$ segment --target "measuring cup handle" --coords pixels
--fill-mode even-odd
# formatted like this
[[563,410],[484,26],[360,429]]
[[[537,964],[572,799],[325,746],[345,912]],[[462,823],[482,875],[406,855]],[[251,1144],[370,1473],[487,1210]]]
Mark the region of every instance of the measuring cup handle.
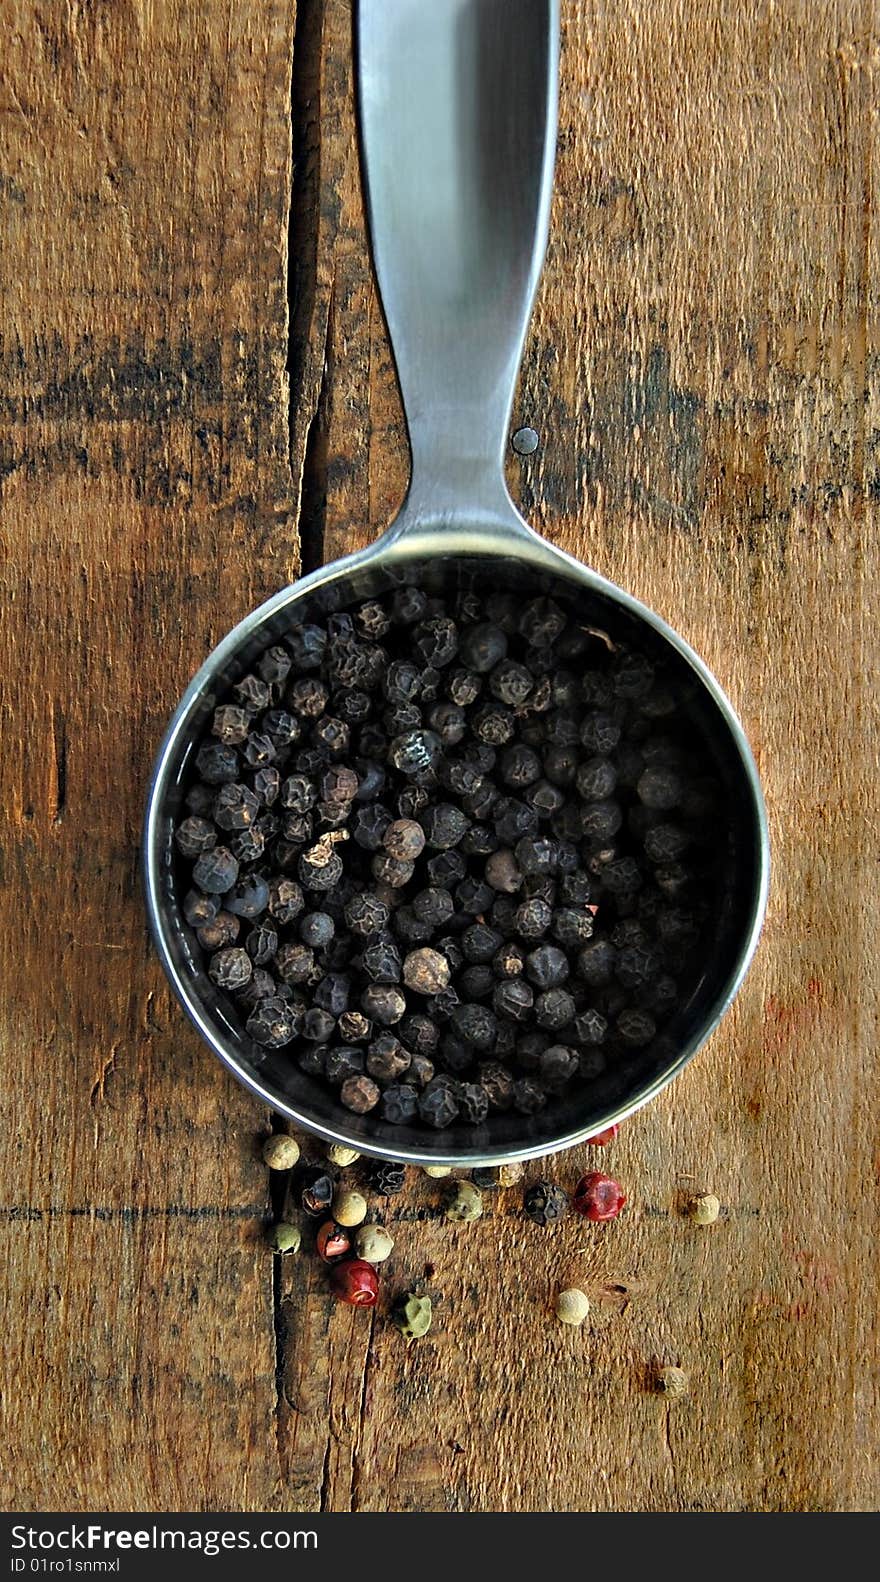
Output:
[[357,0],[358,91],[364,182],[375,267],[397,365],[414,462],[410,502],[471,494],[507,499],[503,478],[503,460],[515,384],[546,245],[556,140],[560,0]]

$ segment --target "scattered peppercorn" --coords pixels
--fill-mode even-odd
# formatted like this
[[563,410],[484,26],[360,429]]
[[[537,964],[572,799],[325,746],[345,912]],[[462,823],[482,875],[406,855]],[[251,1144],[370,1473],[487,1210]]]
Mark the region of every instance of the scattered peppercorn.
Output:
[[613,1122],[609,1127],[590,1137],[584,1140],[587,1146],[605,1146],[615,1138],[619,1131],[619,1125]]
[[536,1224],[546,1226],[562,1219],[568,1211],[568,1198],[562,1189],[553,1183],[540,1181],[526,1188],[523,1199],[523,1205],[526,1216]]
[[392,1308],[391,1320],[407,1340],[422,1338],[430,1329],[432,1321],[432,1303],[430,1298],[410,1292],[399,1298]]
[[364,1197],[358,1191],[342,1188],[336,1191],[332,1201],[332,1213],[337,1224],[346,1227],[353,1227],[361,1224],[366,1216],[368,1206]]
[[480,1191],[471,1181],[461,1180],[451,1184],[446,1204],[445,1215],[448,1220],[469,1222],[481,1218],[483,1211],[483,1201]]
[[333,1293],[339,1300],[349,1305],[360,1307],[374,1306],[377,1302],[379,1289],[378,1278],[372,1265],[364,1259],[348,1259],[335,1264],[331,1273],[330,1282]]
[[367,1168],[367,1179],[370,1189],[380,1195],[385,1196],[397,1195],[402,1191],[405,1183],[406,1173],[404,1166],[382,1160],[373,1160]]
[[298,1227],[288,1222],[279,1222],[273,1227],[270,1240],[274,1253],[281,1255],[290,1254],[298,1252],[301,1244],[301,1233]]
[[701,1193],[691,1198],[688,1204],[688,1214],[697,1225],[709,1225],[715,1223],[719,1217],[721,1209],[721,1202],[713,1193]]
[[273,1171],[286,1171],[291,1169],[298,1163],[300,1156],[300,1148],[295,1139],[287,1134],[276,1133],[266,1139],[262,1148],[262,1157],[267,1166]]
[[657,1368],[655,1372],[653,1381],[656,1392],[664,1395],[671,1399],[679,1399],[685,1397],[689,1390],[689,1382],[687,1374],[679,1367],[671,1365],[665,1365]]
[[506,1188],[514,1185],[521,1180],[524,1173],[524,1166],[517,1160],[503,1163],[496,1167],[496,1174],[499,1187]]
[[589,1314],[590,1310],[590,1303],[585,1293],[578,1288],[568,1288],[557,1293],[555,1304],[556,1317],[564,1324],[575,1327],[581,1326]]
[[313,1217],[321,1217],[325,1216],[332,1202],[335,1188],[333,1178],[319,1167],[310,1167],[303,1172],[300,1184],[302,1206],[305,1212]]
[[591,1171],[584,1175],[577,1184],[572,1199],[573,1206],[579,1214],[592,1221],[603,1222],[616,1218],[626,1203],[627,1197],[617,1181],[601,1172]]
[[332,1144],[327,1151],[327,1158],[330,1163],[340,1168],[345,1168],[353,1164],[361,1157],[358,1151],[340,1144]]
[[389,1232],[380,1224],[367,1224],[358,1228],[355,1237],[355,1250],[358,1258],[374,1265],[384,1262],[390,1255],[394,1246],[394,1241]]
[[334,1264],[349,1254],[351,1250],[351,1242],[346,1229],[336,1221],[331,1219],[321,1224],[316,1237],[316,1247],[319,1255],[325,1263]]

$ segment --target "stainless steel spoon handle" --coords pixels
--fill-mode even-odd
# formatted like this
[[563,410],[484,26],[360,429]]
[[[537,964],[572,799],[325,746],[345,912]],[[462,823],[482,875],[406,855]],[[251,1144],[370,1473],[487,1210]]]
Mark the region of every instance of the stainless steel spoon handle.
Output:
[[467,504],[510,509],[503,480],[503,460],[515,383],[547,239],[556,137],[560,0],[358,0],[358,87],[365,191],[376,271],[396,360],[412,450],[413,470],[407,516],[455,516]]

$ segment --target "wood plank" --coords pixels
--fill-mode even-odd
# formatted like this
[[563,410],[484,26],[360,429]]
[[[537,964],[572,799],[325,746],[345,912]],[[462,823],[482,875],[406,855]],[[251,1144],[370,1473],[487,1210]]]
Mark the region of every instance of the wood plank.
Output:
[[[774,830],[774,885],[768,924],[755,967],[733,1014],[673,1090],[628,1125],[609,1156],[633,1197],[624,1219],[599,1234],[568,1226],[543,1237],[517,1221],[514,1196],[480,1235],[434,1222],[403,1227],[399,1249],[413,1272],[427,1259],[444,1296],[440,1333],[407,1352],[379,1322],[373,1325],[364,1430],[331,1485],[330,1507],[371,1509],[850,1508],[877,1503],[870,1453],[878,1418],[869,1365],[877,1256],[871,1051],[877,1016],[864,927],[877,885],[871,850],[877,753],[876,654],[865,602],[875,551],[878,410],[873,10],[860,4],[620,5],[574,0],[565,5],[560,144],[550,249],[514,415],[542,435],[535,458],[511,458],[510,482],[542,532],[660,610],[706,657],[739,708],[759,759]],[[377,304],[360,318],[372,348],[369,459],[352,434],[349,397],[361,398],[362,342],[338,331],[327,453],[327,557],[375,538],[406,485],[406,453]],[[585,1334],[560,1334],[545,1313],[554,1285],[579,1275],[595,1303]],[[345,1347],[358,1318],[336,1316],[330,1404],[357,1394],[363,1352]],[[694,1379],[688,1402],[669,1407],[646,1388],[654,1360],[680,1362]],[[682,1193],[697,1182],[724,1199],[724,1221],[706,1234],[681,1218]],[[335,256],[340,297],[365,275],[367,253],[348,237]],[[352,514],[349,474],[369,468],[370,522]],[[356,204],[354,159],[333,169],[343,208]],[[559,1178],[571,1184],[587,1155],[558,1162]],[[346,36],[327,40],[346,57]]]
[[2,763],[6,916],[0,971],[5,988],[3,1127],[6,1363],[17,1388],[4,1393],[4,1508],[268,1508],[277,1496],[275,1354],[271,1273],[261,1244],[268,1192],[253,1137],[267,1119],[219,1069],[177,1010],[147,938],[138,875],[140,825],[149,765],[177,695],[222,631],[296,571],[296,505],[288,470],[285,265],[290,166],[290,5],[142,5],[46,7],[19,2],[7,20],[2,92],[3,218],[11,244],[2,287],[3,656],[5,744]]
[[[877,575],[876,33],[868,0],[763,4],[565,0],[560,150],[551,246],[514,416],[542,435],[535,458],[511,458],[511,483],[541,530],[655,606],[704,653],[744,716],[770,799],[775,865],[770,917],[755,967],[731,1017],[672,1090],[630,1123],[605,1158],[631,1191],[626,1215],[601,1231],[570,1222],[544,1234],[524,1222],[512,1191],[479,1227],[447,1226],[436,1187],[421,1177],[392,1209],[397,1245],[388,1292],[420,1279],[438,1300],[436,1331],[409,1349],[383,1318],[334,1307],[313,1260],[285,1262],[276,1289],[260,1240],[269,1202],[255,1138],[267,1121],[188,1031],[147,945],[135,869],[144,779],[166,715],[191,671],[229,624],[297,571],[297,519],[307,566],[375,538],[406,489],[406,440],[366,250],[353,129],[349,0],[267,0],[258,8],[126,5],[62,11],[15,0],[4,75],[0,199],[15,248],[4,280],[0,388],[4,566],[4,876],[18,930],[4,937],[4,1149],[5,1325],[20,1396],[5,1401],[5,1503],[23,1508],[367,1510],[863,1508],[877,1505],[875,1032],[870,916],[875,907],[876,647],[868,600]],[[564,1333],[547,1313],[555,1286],[576,1279],[594,1307],[584,1332]],[[647,1387],[655,1361],[680,1362],[692,1379],[689,1399],[670,1406]],[[289,465],[285,267],[292,111],[294,137]],[[699,1232],[680,1212],[692,1183],[723,1198],[722,1222]],[[586,1154],[552,1167],[571,1185]]]

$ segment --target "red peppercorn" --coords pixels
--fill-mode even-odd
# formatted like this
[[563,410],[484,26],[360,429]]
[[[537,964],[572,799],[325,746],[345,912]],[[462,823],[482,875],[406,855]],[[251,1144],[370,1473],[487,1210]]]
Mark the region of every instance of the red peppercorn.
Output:
[[584,1141],[587,1146],[604,1146],[614,1139],[618,1133],[619,1129],[618,1124],[614,1123],[612,1125]]
[[573,1194],[572,1202],[576,1211],[591,1221],[607,1221],[617,1217],[627,1200],[618,1182],[597,1170],[584,1175],[578,1183]]
[[378,1297],[379,1282],[376,1272],[372,1265],[362,1259],[354,1259],[339,1263],[333,1268],[331,1276],[331,1288],[338,1299],[350,1305],[362,1307],[375,1305]]
[[345,1257],[351,1250],[351,1241],[346,1229],[331,1219],[322,1224],[318,1231],[316,1240],[317,1250],[320,1256],[325,1262],[333,1264]]

